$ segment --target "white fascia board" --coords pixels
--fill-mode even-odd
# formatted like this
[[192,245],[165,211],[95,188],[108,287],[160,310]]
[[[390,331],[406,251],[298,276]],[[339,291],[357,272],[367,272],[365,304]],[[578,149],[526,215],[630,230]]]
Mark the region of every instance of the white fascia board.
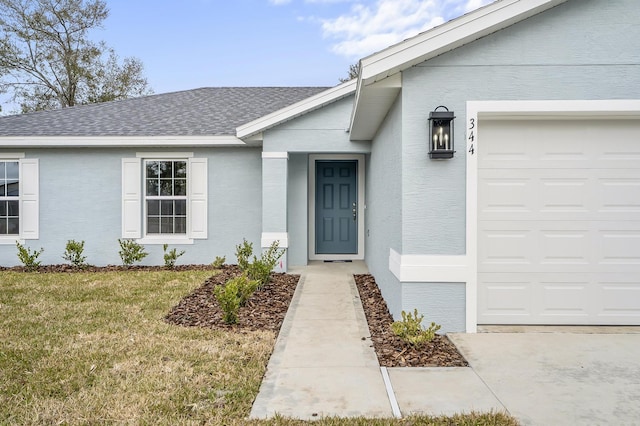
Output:
[[245,141],[233,136],[134,136],[94,136],[90,137],[74,136],[56,136],[48,137],[44,136],[30,137],[27,136],[23,137],[0,137],[0,148],[17,147],[47,147],[53,148],[76,147],[178,147],[188,146],[191,147],[197,146],[202,147],[225,146],[246,146]]
[[418,35],[365,58],[361,59],[361,79],[365,82],[364,86],[387,77],[405,69],[511,25],[544,11],[566,2],[568,0],[501,0],[490,4]]
[[583,118],[588,119],[593,117],[626,118],[638,118],[640,114],[640,100],[636,99],[621,100],[616,98],[609,100],[540,100],[518,101],[468,101],[468,107],[477,112],[478,117],[487,120],[530,119],[565,119],[569,118],[578,119]]
[[316,109],[345,97],[355,92],[357,80],[353,79],[296,103],[255,120],[240,126],[236,129],[236,136],[241,139],[247,138],[262,132],[267,129]]

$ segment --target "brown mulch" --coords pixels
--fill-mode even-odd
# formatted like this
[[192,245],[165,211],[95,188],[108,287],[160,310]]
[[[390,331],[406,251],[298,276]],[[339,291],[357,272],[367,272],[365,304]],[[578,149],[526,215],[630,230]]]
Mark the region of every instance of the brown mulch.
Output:
[[390,367],[447,367],[468,366],[467,362],[451,342],[446,336],[438,335],[431,341],[418,348],[403,341],[391,331],[392,317],[377,285],[373,276],[369,274],[358,274],[354,276],[369,328],[374,348],[381,366]]
[[238,323],[233,325],[226,324],[223,320],[223,313],[214,297],[213,288],[218,285],[223,285],[230,279],[240,274],[240,270],[234,265],[225,265],[219,273],[206,280],[204,284],[182,299],[166,316],[165,320],[170,323],[183,326],[193,326],[220,329],[249,330],[271,330],[277,333],[282,324],[299,279],[298,275],[272,273],[270,282],[255,292],[247,302],[246,306],[240,308],[238,315]]

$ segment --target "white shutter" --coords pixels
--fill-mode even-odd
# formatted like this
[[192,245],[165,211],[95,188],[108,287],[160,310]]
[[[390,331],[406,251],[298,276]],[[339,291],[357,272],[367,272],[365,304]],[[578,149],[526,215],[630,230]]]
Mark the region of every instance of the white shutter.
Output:
[[122,238],[141,238],[142,234],[141,219],[142,219],[141,200],[141,189],[142,185],[141,168],[141,159],[137,158],[122,158]]
[[190,176],[188,177],[189,197],[189,237],[196,239],[206,239],[208,234],[207,199],[207,178],[208,164],[206,158],[192,158],[189,160],[190,168]]
[[20,164],[20,236],[23,239],[39,239],[39,163],[38,159],[21,159]]

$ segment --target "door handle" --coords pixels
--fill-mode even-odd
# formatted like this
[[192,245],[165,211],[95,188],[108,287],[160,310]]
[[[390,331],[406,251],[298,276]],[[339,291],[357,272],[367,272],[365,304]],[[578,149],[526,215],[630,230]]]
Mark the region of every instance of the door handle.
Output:
[[353,220],[356,221],[357,219],[357,211],[356,202],[353,202],[352,207]]

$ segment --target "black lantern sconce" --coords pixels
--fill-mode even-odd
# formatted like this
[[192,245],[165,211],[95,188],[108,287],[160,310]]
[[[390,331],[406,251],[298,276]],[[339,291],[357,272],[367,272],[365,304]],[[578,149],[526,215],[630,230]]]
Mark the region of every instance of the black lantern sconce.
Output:
[[[453,158],[454,154],[453,121],[455,117],[454,112],[450,112],[445,106],[438,106],[429,115],[429,133],[430,137],[429,146],[429,157],[432,159],[448,159]],[[438,111],[441,108],[447,111]]]

